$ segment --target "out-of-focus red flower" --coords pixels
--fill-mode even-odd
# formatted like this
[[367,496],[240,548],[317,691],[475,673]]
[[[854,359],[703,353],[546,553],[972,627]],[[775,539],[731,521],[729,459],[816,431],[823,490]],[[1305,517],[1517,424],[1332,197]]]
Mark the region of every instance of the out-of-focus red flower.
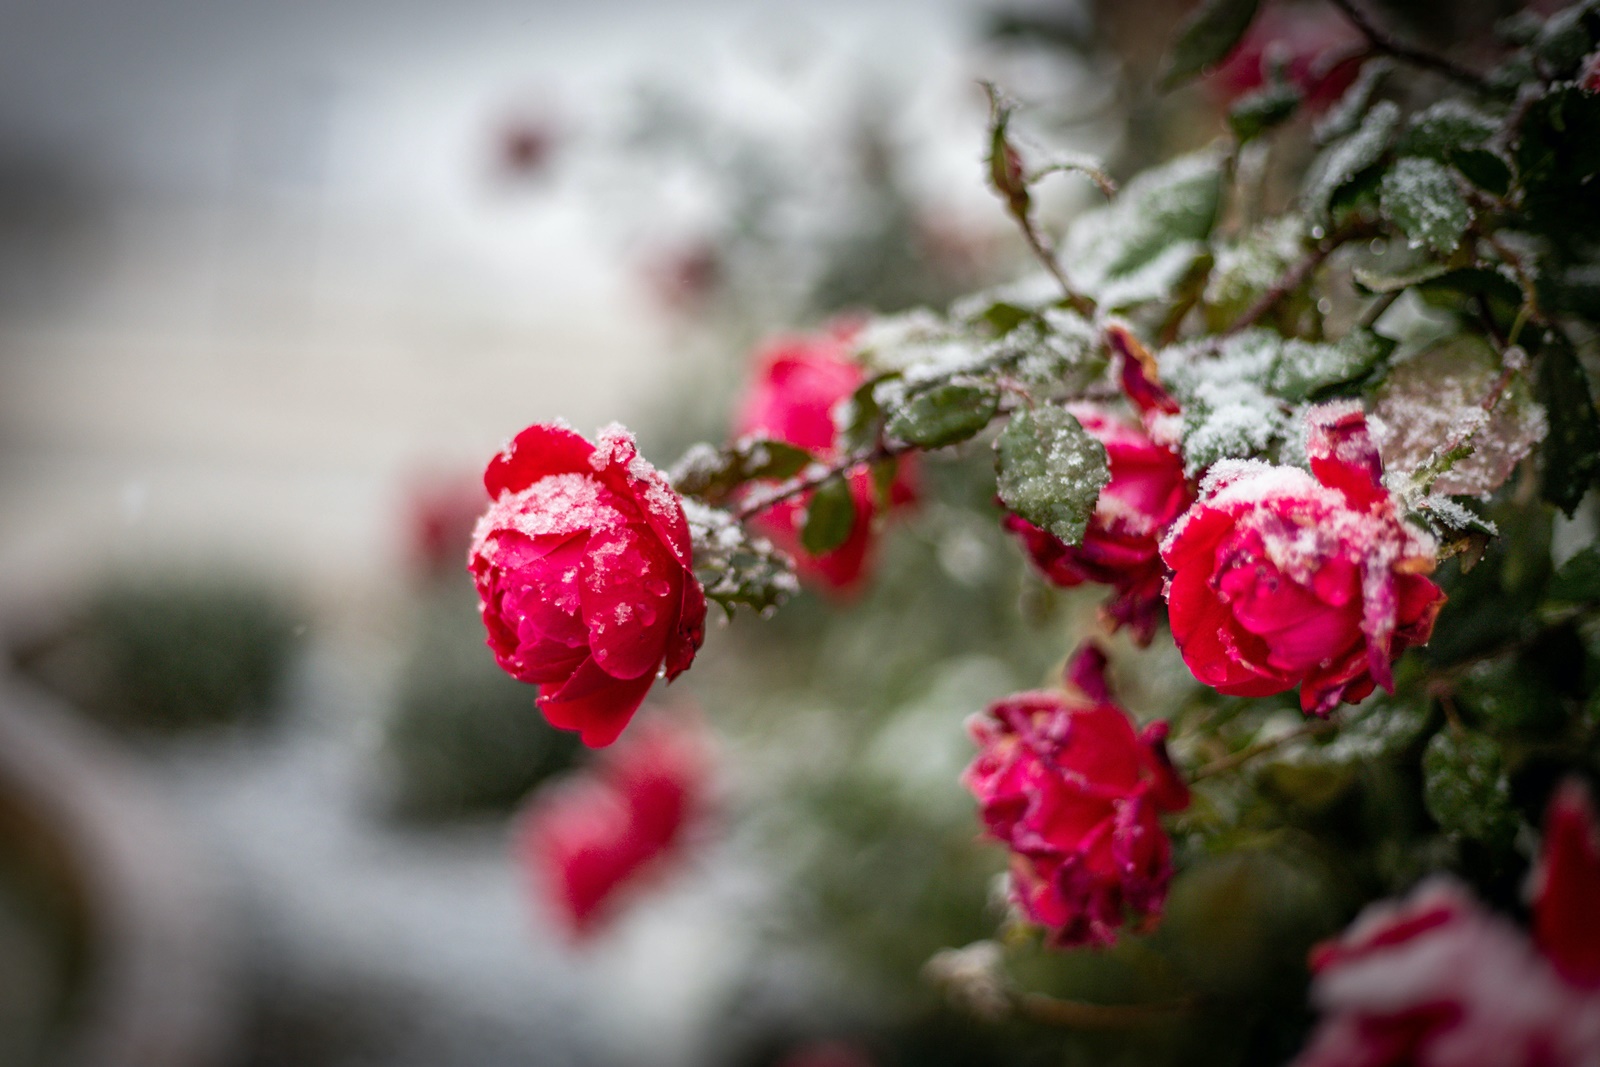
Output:
[[[852,323],[828,332],[774,341],[758,353],[756,375],[740,403],[735,431],[741,436],[759,435],[802,447],[824,462],[837,459],[833,410],[865,381],[865,371],[850,358],[849,342],[856,330]],[[805,551],[799,538],[811,497],[810,493],[778,504],[762,514],[758,522],[773,541],[796,558],[799,575],[837,593],[848,593],[858,587],[866,574],[872,549],[877,502],[870,471],[862,467],[847,478],[858,517],[847,540],[835,550],[815,556]],[[903,462],[889,492],[891,508],[911,504],[916,497],[908,465]]]
[[448,573],[459,576],[460,563],[469,551],[476,522],[484,510],[488,500],[480,482],[472,477],[452,478],[434,476],[415,481],[407,492],[406,507],[408,518],[409,554],[421,576],[435,577]]
[[603,430],[596,446],[562,425],[537,424],[521,432],[488,466],[484,481],[493,501],[475,531],[469,565],[477,585],[489,645],[502,668],[518,679],[542,686],[537,704],[554,727],[579,731],[586,746],[610,745],[629,721],[660,671],[670,680],[689,666],[703,637],[706,598],[693,572],[690,536],[681,501],[661,474],[638,454],[634,439],[618,425]]
[[[1383,902],[1369,907],[1340,938],[1313,949],[1313,1002],[1325,1015],[1294,1067],[1594,1067],[1600,1063],[1600,995],[1596,995],[1594,908],[1600,897],[1600,867],[1596,867],[1596,824],[1584,788],[1571,783],[1559,793],[1547,814],[1542,885],[1533,898],[1539,950],[1512,924],[1485,911],[1462,887],[1444,877],[1428,881],[1401,902]],[[1580,902],[1587,915],[1574,915],[1571,906]]]
[[677,856],[708,809],[709,762],[704,740],[697,728],[658,720],[646,723],[621,744],[607,751],[592,768],[576,773],[536,795],[522,813],[516,833],[516,850],[533,883],[537,894],[569,934],[579,939],[598,930],[633,890],[649,884]]
[[1089,643],[1076,653],[1065,674],[1069,690],[1020,693],[997,702],[967,724],[980,752],[961,779],[977,799],[986,831],[1011,849],[1011,898],[1026,918],[1049,929],[1051,942],[1057,946],[1109,945],[1127,920],[1138,930],[1151,929],[1158,919],[1172,873],[1170,844],[1158,816],[1188,806],[1188,790],[1170,762],[1165,747],[1166,723],[1156,721],[1137,734],[1127,713],[1113,701],[1104,677],[1105,655]]
[[499,168],[508,176],[521,179],[538,176],[547,169],[558,145],[560,138],[554,123],[546,119],[520,117],[505,121],[499,132],[498,157]]
[[1287,81],[1300,90],[1310,111],[1322,111],[1337,101],[1355,80],[1365,53],[1365,42],[1359,30],[1330,5],[1323,3],[1266,3],[1241,42],[1203,83],[1225,105],[1265,85],[1270,64],[1281,64]]
[[780,1067],[874,1067],[874,1060],[862,1047],[852,1042],[837,1040],[827,1040],[808,1043],[791,1052],[780,1061]]
[[1426,643],[1445,594],[1426,576],[1435,566],[1435,546],[1426,535],[1401,521],[1381,480],[1381,462],[1358,403],[1324,404],[1308,413],[1308,452],[1314,477],[1297,468],[1247,461],[1218,462],[1204,481],[1200,500],[1175,524],[1161,552],[1173,572],[1166,590],[1172,633],[1195,678],[1229,695],[1257,697],[1301,686],[1301,708],[1325,716],[1341,701],[1357,703],[1380,684],[1392,691],[1392,662],[1405,648]]

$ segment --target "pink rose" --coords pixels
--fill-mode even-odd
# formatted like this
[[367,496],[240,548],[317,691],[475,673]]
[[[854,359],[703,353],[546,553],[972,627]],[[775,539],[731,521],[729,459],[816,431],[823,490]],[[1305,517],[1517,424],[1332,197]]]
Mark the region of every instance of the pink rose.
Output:
[[688,668],[703,637],[706,598],[692,570],[690,535],[681,502],[664,477],[639,455],[633,438],[617,425],[602,431],[597,447],[564,426],[537,424],[521,432],[486,468],[485,483],[493,502],[478,523],[469,560],[491,649],[503,669],[520,680],[541,686],[538,705],[552,726],[579,731],[586,746],[610,745],[629,721],[661,670],[669,680]]
[[592,934],[612,915],[629,892],[649,883],[678,851],[707,808],[707,754],[697,730],[657,721],[647,723],[626,741],[602,756],[595,766],[535,795],[518,822],[516,847],[542,901],[575,938]]
[[[763,436],[804,448],[824,463],[838,458],[833,410],[865,381],[865,371],[850,358],[849,340],[855,328],[846,324],[828,333],[778,340],[759,353],[757,373],[740,404],[735,431],[741,436]],[[852,472],[847,479],[858,517],[847,540],[833,551],[814,556],[804,550],[799,538],[811,497],[809,493],[779,504],[762,514],[759,523],[775,543],[795,557],[800,575],[836,592],[849,593],[864,579],[872,546],[877,502],[870,471],[864,468]],[[891,506],[909,505],[916,497],[905,465],[890,489]]]
[[1116,593],[1102,610],[1113,630],[1127,624],[1141,646],[1150,643],[1160,612],[1166,568],[1159,551],[1163,535],[1194,498],[1178,454],[1155,442],[1142,430],[1092,404],[1069,404],[1069,409],[1083,427],[1107,449],[1111,481],[1102,489],[1081,545],[1073,547],[1016,515],[1005,516],[1004,527],[1018,536],[1038,570],[1052,583],[1068,588],[1091,581],[1112,586]]
[[1381,479],[1381,461],[1368,433],[1364,414],[1353,401],[1321,405],[1308,413],[1311,472],[1252,461],[1218,462],[1202,485],[1201,499],[1175,524],[1161,552],[1173,571],[1166,594],[1174,638],[1194,677],[1228,695],[1258,697],[1300,686],[1302,709],[1325,716],[1341,701],[1357,703],[1379,684],[1392,691],[1392,662],[1405,648],[1426,643],[1445,594],[1426,576],[1435,566],[1435,546],[1426,535],[1401,522]]
[[[1444,877],[1427,881],[1403,902],[1382,902],[1369,907],[1343,936],[1312,951],[1313,1002],[1325,1015],[1294,1067],[1593,1067],[1600,1064],[1600,1003],[1593,966],[1600,957],[1600,931],[1592,917],[1600,891],[1595,819],[1582,787],[1569,783],[1550,806],[1544,846],[1544,886],[1534,899],[1534,924],[1541,937],[1539,950],[1511,923],[1487,912],[1462,888]],[[1561,937],[1546,941],[1545,934],[1558,928]]]
[[1158,820],[1159,813],[1187,807],[1189,792],[1168,759],[1164,743],[1166,723],[1157,721],[1136,734],[1127,712],[1115,704],[1104,679],[1105,655],[1090,643],[1073,656],[1065,677],[1071,692],[1041,691],[1017,694],[995,703],[967,726],[980,751],[961,779],[977,799],[987,833],[1011,849],[1012,901],[1029,920],[1049,928],[1051,942],[1060,947],[1111,944],[1128,915],[1140,931],[1155,926],[1172,873],[1169,842]]

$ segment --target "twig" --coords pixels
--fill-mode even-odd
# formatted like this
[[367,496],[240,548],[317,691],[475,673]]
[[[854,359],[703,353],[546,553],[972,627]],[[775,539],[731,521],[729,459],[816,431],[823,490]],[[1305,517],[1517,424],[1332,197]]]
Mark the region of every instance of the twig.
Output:
[[1254,743],[1236,752],[1208,763],[1189,775],[1190,782],[1201,780],[1234,770],[1258,756],[1275,750],[1288,743],[1308,737],[1321,735],[1337,728],[1340,723],[1331,719],[1310,721],[1293,730],[1269,739]]
[[1402,44],[1374,24],[1354,5],[1353,0],[1330,0],[1363,35],[1374,52],[1381,53],[1420,68],[1430,70],[1481,94],[1489,94],[1490,88],[1486,81],[1480,76],[1443,57]]
[[810,491],[859,467],[874,464],[914,450],[915,446],[897,443],[881,443],[872,448],[843,457],[827,465],[813,465],[800,475],[779,484],[768,492],[754,494],[732,513],[735,520],[741,523],[779,504]]
[[1218,336],[1222,338],[1232,337],[1253,325],[1270,311],[1290,293],[1299,288],[1324,261],[1341,241],[1330,239],[1317,245],[1295,264],[1268,290],[1264,293]]

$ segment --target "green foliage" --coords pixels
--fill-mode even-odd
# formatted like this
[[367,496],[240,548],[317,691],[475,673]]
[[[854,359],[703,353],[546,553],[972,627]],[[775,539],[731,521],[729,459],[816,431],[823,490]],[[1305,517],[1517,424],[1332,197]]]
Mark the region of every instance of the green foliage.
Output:
[[1198,75],[1208,68],[1221,62],[1243,37],[1256,16],[1260,0],[1206,0],[1183,24],[1171,49],[1160,82],[1162,88],[1171,89]]
[[671,478],[674,487],[679,493],[715,504],[726,500],[739,488],[752,480],[783,480],[799,474],[813,459],[806,450],[785,442],[756,437],[739,440],[733,445],[719,450],[704,446],[690,450],[672,469]]
[[1541,487],[1544,498],[1570,515],[1600,476],[1600,416],[1596,410],[1587,376],[1572,347],[1563,334],[1554,333],[1542,348],[1536,393],[1548,412],[1550,430],[1543,452]]
[[1055,407],[1041,407],[1015,412],[997,441],[997,491],[1007,508],[1070,545],[1080,544],[1100,492],[1110,479],[1104,445],[1089,435],[1069,412]]
[[1296,114],[1302,102],[1302,94],[1293,86],[1280,81],[1271,83],[1258,90],[1243,97],[1229,109],[1228,122],[1236,138],[1242,145],[1283,124]]
[[1382,101],[1371,108],[1354,131],[1324,152],[1305,193],[1305,205],[1312,215],[1325,221],[1331,216],[1335,197],[1378,163],[1391,145],[1400,120],[1400,108],[1391,101]]
[[996,385],[981,381],[943,383],[915,394],[892,415],[887,428],[889,436],[924,449],[942,448],[969,439],[987,426],[998,410],[1000,393]]
[[1517,829],[1517,817],[1511,803],[1509,782],[1504,771],[1499,745],[1487,735],[1463,730],[1443,730],[1430,741],[1423,757],[1424,801],[1430,815],[1446,833],[1472,839],[1499,850],[1508,848]]
[[1418,157],[1407,157],[1401,159],[1384,174],[1380,186],[1380,203],[1382,209],[1415,245],[1425,246],[1437,254],[1446,255],[1455,250],[1473,220],[1472,210],[1449,169],[1434,161]]
[[859,518],[855,501],[847,479],[834,476],[815,489],[808,507],[801,533],[801,542],[807,552],[818,555],[833,551],[846,542]]

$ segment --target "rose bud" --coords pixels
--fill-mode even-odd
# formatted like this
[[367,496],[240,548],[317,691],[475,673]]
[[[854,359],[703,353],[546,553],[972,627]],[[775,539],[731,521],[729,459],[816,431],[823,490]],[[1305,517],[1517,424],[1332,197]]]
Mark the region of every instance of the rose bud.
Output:
[[1149,644],[1159,619],[1166,568],[1159,551],[1163,535],[1194,498],[1178,454],[1154,441],[1141,429],[1092,404],[1068,405],[1084,429],[1106,448],[1111,479],[1100,494],[1081,544],[1073,547],[1018,516],[1006,515],[1003,526],[1018,536],[1039,572],[1053,584],[1067,588],[1091,581],[1112,586],[1116,593],[1101,611],[1113,631],[1127,624],[1140,646]]
[[1357,403],[1325,403],[1308,413],[1311,472],[1253,461],[1223,461],[1204,480],[1200,499],[1174,526],[1161,551],[1173,571],[1166,593],[1174,639],[1195,678],[1227,695],[1259,697],[1298,687],[1303,711],[1324,717],[1342,701],[1356,704],[1380,684],[1392,692],[1392,662],[1405,648],[1426,643],[1445,595],[1426,575],[1434,569],[1436,550],[1431,538],[1401,521],[1381,480],[1381,462]]
[[[1594,902],[1600,898],[1600,866],[1596,866],[1597,827],[1583,788],[1571,783],[1560,792],[1547,813],[1542,889],[1535,893],[1533,907],[1539,950],[1512,924],[1484,910],[1461,886],[1443,876],[1426,882],[1403,901],[1371,905],[1339,939],[1312,950],[1312,1000],[1325,1015],[1294,1067],[1405,1067],[1416,1063],[1459,1067],[1545,1067],[1600,1064],[1600,996],[1596,996]],[[1561,939],[1545,940],[1559,926]]]
[[594,933],[618,908],[629,892],[647,884],[669,864],[707,809],[707,753],[697,730],[656,720],[604,755],[595,766],[535,795],[518,821],[516,850],[545,905],[571,935],[578,938]]
[[1126,921],[1137,931],[1151,930],[1158,919],[1172,873],[1170,845],[1157,816],[1187,807],[1189,792],[1166,756],[1166,723],[1156,721],[1137,734],[1128,714],[1114,702],[1104,679],[1105,655],[1089,643],[1076,654],[1067,669],[1068,691],[1037,691],[1013,695],[994,704],[967,725],[980,751],[961,779],[977,799],[987,833],[1011,849],[1011,899],[1024,917],[1049,929],[1050,943],[1059,947],[1111,944]]
[[[758,356],[757,374],[740,403],[735,429],[740,436],[762,436],[804,448],[822,463],[839,459],[833,411],[865,381],[865,371],[850,358],[849,341],[856,330],[844,325],[828,333],[785,339],[769,344]],[[799,539],[812,494],[807,493],[780,503],[761,514],[758,523],[773,541],[796,559],[798,574],[832,591],[845,594],[857,588],[865,576],[873,541],[877,497],[870,472],[865,466],[849,474],[848,483],[857,516],[848,538],[836,549],[816,556],[806,552]],[[889,490],[891,508],[910,504],[916,496],[904,464]]]
[[485,483],[493,502],[478,523],[469,559],[491,648],[502,668],[517,679],[541,686],[537,704],[552,726],[579,731],[586,746],[610,745],[629,721],[660,671],[673,679],[690,665],[703,637],[706,598],[692,570],[690,534],[681,503],[663,476],[638,454],[634,439],[618,425],[606,428],[595,446],[568,428],[540,423],[521,432],[486,468]]

